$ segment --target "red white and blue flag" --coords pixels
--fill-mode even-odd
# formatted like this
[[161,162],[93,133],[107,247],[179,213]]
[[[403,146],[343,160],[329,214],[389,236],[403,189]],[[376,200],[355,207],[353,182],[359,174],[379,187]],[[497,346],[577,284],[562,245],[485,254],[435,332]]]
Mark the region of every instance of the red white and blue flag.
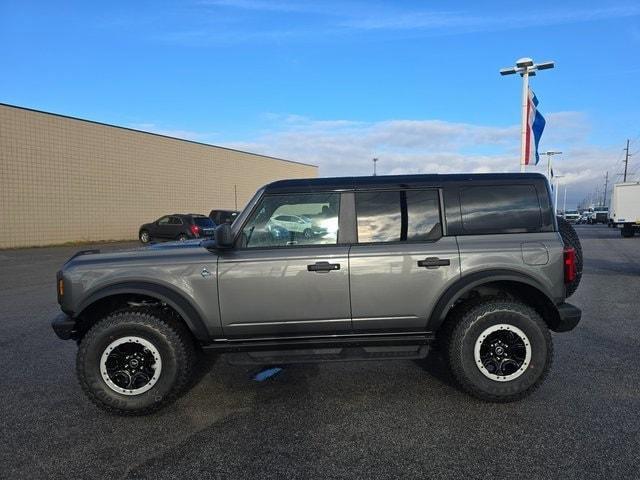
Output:
[[529,93],[527,107],[527,126],[525,147],[524,164],[527,165],[537,165],[539,161],[538,145],[546,123],[544,118],[537,109],[538,101],[533,91],[529,88]]

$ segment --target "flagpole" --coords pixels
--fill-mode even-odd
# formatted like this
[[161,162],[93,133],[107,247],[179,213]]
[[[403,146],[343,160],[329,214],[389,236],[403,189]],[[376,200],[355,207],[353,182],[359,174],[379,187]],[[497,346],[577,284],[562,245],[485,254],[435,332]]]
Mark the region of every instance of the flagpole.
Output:
[[522,76],[523,80],[522,101],[522,111],[521,134],[521,147],[520,170],[521,173],[525,173],[526,140],[526,136],[528,127],[528,120],[527,115],[528,105],[529,73],[528,69],[524,69]]
[[519,73],[523,79],[522,102],[521,144],[520,172],[524,174],[525,170],[526,138],[528,126],[527,112],[529,91],[529,75],[536,75],[537,71],[554,68],[555,65],[553,61],[546,62],[535,64],[531,58],[525,57],[517,60],[515,67],[512,67],[500,69],[500,74],[504,76]]

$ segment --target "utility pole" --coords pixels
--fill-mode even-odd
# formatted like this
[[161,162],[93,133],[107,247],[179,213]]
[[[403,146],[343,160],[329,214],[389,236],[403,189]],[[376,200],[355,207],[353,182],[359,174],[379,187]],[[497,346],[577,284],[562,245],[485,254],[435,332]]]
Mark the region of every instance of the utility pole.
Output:
[[374,158],[372,159],[373,163],[373,176],[377,176],[377,171],[376,167],[378,160],[378,158]]
[[629,157],[631,156],[629,153],[629,139],[627,139],[627,142],[625,150],[626,152],[624,163],[625,163],[624,171],[623,182],[627,182],[627,172]]
[[605,178],[604,197],[603,202],[603,206],[606,206],[607,204],[607,197],[608,179],[608,172],[607,170]]
[[535,64],[531,58],[524,57],[517,60],[515,67],[504,68],[499,71],[502,76],[518,73],[523,78],[522,99],[521,108],[522,106],[521,131],[521,150],[520,169],[521,173],[525,173],[525,166],[527,142],[528,116],[529,90],[529,76],[535,76],[538,70],[551,69],[556,65],[552,61]]

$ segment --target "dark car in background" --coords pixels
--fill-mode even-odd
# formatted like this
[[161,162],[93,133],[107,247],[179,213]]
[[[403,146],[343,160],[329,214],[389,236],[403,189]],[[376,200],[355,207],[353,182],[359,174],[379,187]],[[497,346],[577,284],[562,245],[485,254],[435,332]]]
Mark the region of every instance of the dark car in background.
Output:
[[171,214],[162,217],[153,222],[142,225],[139,230],[139,238],[143,245],[155,240],[177,240],[182,241],[197,238],[212,238],[216,224],[207,216],[200,214]]
[[214,225],[219,225],[225,223],[232,224],[239,212],[231,210],[212,210],[209,215],[209,218],[216,224]]

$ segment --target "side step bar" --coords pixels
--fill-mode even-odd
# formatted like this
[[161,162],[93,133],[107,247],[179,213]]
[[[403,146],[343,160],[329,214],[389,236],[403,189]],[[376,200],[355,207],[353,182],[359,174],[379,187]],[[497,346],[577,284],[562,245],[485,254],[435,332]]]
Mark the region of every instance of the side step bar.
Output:
[[227,339],[216,339],[210,344],[202,346],[205,349],[230,352],[257,351],[264,350],[272,351],[293,350],[303,350],[323,348],[375,347],[396,347],[428,345],[434,341],[435,335],[431,332],[402,332],[400,333],[350,334],[340,335],[318,336],[270,337]]
[[378,360],[407,359],[416,359],[425,358],[430,350],[428,345],[409,345],[407,346],[365,347],[345,347],[264,351],[240,352],[228,353],[226,360],[233,365],[273,365],[330,362]]

